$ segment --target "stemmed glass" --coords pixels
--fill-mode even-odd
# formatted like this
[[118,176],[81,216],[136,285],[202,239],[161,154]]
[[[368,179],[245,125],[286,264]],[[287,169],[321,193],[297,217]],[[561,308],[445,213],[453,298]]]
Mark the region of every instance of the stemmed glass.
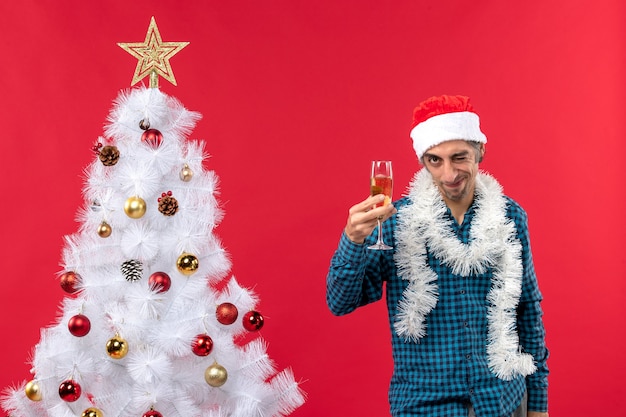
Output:
[[[372,161],[371,170],[370,195],[384,194],[385,196],[384,201],[376,205],[377,208],[391,203],[393,183],[392,162],[388,160],[377,160]],[[368,249],[377,250],[391,250],[393,247],[386,245],[383,240],[382,223],[380,217],[378,220],[378,238],[376,243],[368,247]]]

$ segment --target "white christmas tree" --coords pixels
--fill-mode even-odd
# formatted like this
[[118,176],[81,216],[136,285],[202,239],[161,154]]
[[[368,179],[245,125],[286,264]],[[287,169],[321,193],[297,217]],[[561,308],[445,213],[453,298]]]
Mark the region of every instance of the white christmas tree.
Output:
[[1,404],[11,417],[161,417],[285,416],[304,403],[304,396],[290,369],[277,372],[257,331],[263,326],[263,317],[255,308],[258,298],[229,275],[230,263],[213,230],[223,216],[215,198],[217,177],[203,166],[206,156],[202,142],[187,139],[201,115],[186,109],[181,103],[158,89],[158,75],[175,83],[168,60],[187,43],[162,42],[153,17],[144,43],[119,45],[139,58],[133,84],[150,75],[150,88],[141,87],[122,92],[115,101],[104,134],[93,148],[97,156],[88,168],[84,192],[85,206],[79,213],[80,230],[66,239],[59,283],[68,294],[62,303],[60,316],[55,324],[42,330],[32,361],[32,379],[5,390]]

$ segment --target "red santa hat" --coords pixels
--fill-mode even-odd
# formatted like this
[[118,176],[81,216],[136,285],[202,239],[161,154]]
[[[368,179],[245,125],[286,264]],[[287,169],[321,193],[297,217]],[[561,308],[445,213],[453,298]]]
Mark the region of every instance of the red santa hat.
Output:
[[469,102],[469,97],[457,95],[455,96],[443,95],[429,98],[418,105],[414,111],[412,128],[410,135],[413,141],[413,146],[418,158],[422,157],[425,151],[434,146],[446,141],[459,139],[487,143],[487,138],[480,129],[479,117]]

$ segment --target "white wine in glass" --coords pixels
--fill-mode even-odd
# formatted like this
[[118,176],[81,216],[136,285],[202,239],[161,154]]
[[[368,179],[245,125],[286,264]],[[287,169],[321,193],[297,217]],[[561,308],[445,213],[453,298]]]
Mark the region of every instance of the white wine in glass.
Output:
[[[375,206],[378,207],[390,204],[392,200],[393,179],[392,166],[392,162],[387,160],[372,160],[370,186],[370,194],[372,195],[384,194],[385,198],[382,202]],[[376,243],[368,247],[368,249],[377,250],[390,250],[394,248],[385,244],[383,240],[382,223],[380,219],[378,221],[378,238]]]

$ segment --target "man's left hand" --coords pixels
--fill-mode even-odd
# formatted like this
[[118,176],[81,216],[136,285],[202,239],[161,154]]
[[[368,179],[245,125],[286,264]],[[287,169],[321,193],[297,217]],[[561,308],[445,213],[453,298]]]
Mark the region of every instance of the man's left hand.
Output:
[[527,413],[527,417],[549,417],[547,412],[539,412],[531,411]]

